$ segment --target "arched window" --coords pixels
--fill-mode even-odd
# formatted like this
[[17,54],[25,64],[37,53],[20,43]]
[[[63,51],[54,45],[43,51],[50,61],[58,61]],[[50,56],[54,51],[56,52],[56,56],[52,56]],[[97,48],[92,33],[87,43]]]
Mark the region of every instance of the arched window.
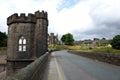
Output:
[[22,36],[21,38],[20,36],[19,43],[19,51],[26,51],[26,39]]

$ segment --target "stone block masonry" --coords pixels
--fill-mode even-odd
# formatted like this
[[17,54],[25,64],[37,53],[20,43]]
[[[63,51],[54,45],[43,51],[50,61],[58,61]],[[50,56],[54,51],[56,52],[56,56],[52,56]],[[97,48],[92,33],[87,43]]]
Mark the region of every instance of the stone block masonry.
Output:
[[19,17],[17,13],[15,13],[7,18],[8,32],[8,36],[7,53],[7,73],[8,75],[12,73],[16,72],[16,70],[20,69],[26,66],[36,59],[37,58],[44,54],[46,51],[47,53],[47,46],[48,48],[47,42],[48,26],[48,16],[47,12],[43,11],[39,12],[41,11],[36,11],[34,14],[30,13],[26,17],[25,13],[21,13]]
[[47,52],[47,53],[43,55],[30,64],[26,67],[20,70],[18,70],[20,71],[15,74],[11,74],[13,75],[8,76],[6,80],[43,80],[43,78],[44,78],[47,66],[47,65],[49,61],[48,62],[50,55],[51,54]]

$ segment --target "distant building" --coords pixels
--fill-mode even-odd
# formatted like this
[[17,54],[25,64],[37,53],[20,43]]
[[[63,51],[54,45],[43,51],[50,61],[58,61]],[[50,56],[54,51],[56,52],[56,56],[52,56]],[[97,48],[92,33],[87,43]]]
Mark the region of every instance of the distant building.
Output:
[[84,40],[83,43],[85,46],[92,46],[93,45],[93,41],[89,39],[88,40]]
[[77,41],[74,42],[75,45],[88,46],[106,46],[110,44],[110,40],[106,40],[105,38],[100,39],[96,38],[92,39],[94,40],[89,39],[85,40]]
[[94,38],[93,41],[93,45],[96,46],[100,46],[100,39],[96,38]]
[[48,33],[48,45],[55,45],[59,44],[58,35],[54,35],[54,33],[50,33],[50,36]]

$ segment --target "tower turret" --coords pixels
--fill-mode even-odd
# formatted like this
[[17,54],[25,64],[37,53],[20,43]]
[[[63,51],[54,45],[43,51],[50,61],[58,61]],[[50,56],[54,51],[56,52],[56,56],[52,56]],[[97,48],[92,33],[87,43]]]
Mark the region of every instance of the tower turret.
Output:
[[28,64],[35,60],[38,56],[39,57],[47,51],[47,41],[48,27],[48,23],[47,12],[42,11],[42,12],[37,11],[37,12],[34,13],[36,14],[29,13],[27,17],[25,14],[26,13],[21,13],[19,17],[17,13],[16,13],[12,15],[7,18],[8,32],[8,42],[7,59],[7,73],[9,74],[14,72],[19,69],[24,67]]
[[41,11],[36,11],[35,14],[37,20],[36,21],[35,37],[35,48],[36,46],[35,50],[36,48],[35,52],[37,57],[41,56],[43,54],[47,51],[47,46],[48,48],[47,44],[47,40],[48,28],[48,19],[47,15],[48,17],[47,12],[42,11],[40,12]]

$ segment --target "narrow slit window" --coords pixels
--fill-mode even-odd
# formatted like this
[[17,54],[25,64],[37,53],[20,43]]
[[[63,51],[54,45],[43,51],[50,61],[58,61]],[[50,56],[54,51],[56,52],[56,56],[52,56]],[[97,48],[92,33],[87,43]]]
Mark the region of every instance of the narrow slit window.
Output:
[[20,36],[19,43],[19,49],[17,50],[22,51],[24,51],[22,52],[26,51],[26,39],[22,36],[21,38]]

